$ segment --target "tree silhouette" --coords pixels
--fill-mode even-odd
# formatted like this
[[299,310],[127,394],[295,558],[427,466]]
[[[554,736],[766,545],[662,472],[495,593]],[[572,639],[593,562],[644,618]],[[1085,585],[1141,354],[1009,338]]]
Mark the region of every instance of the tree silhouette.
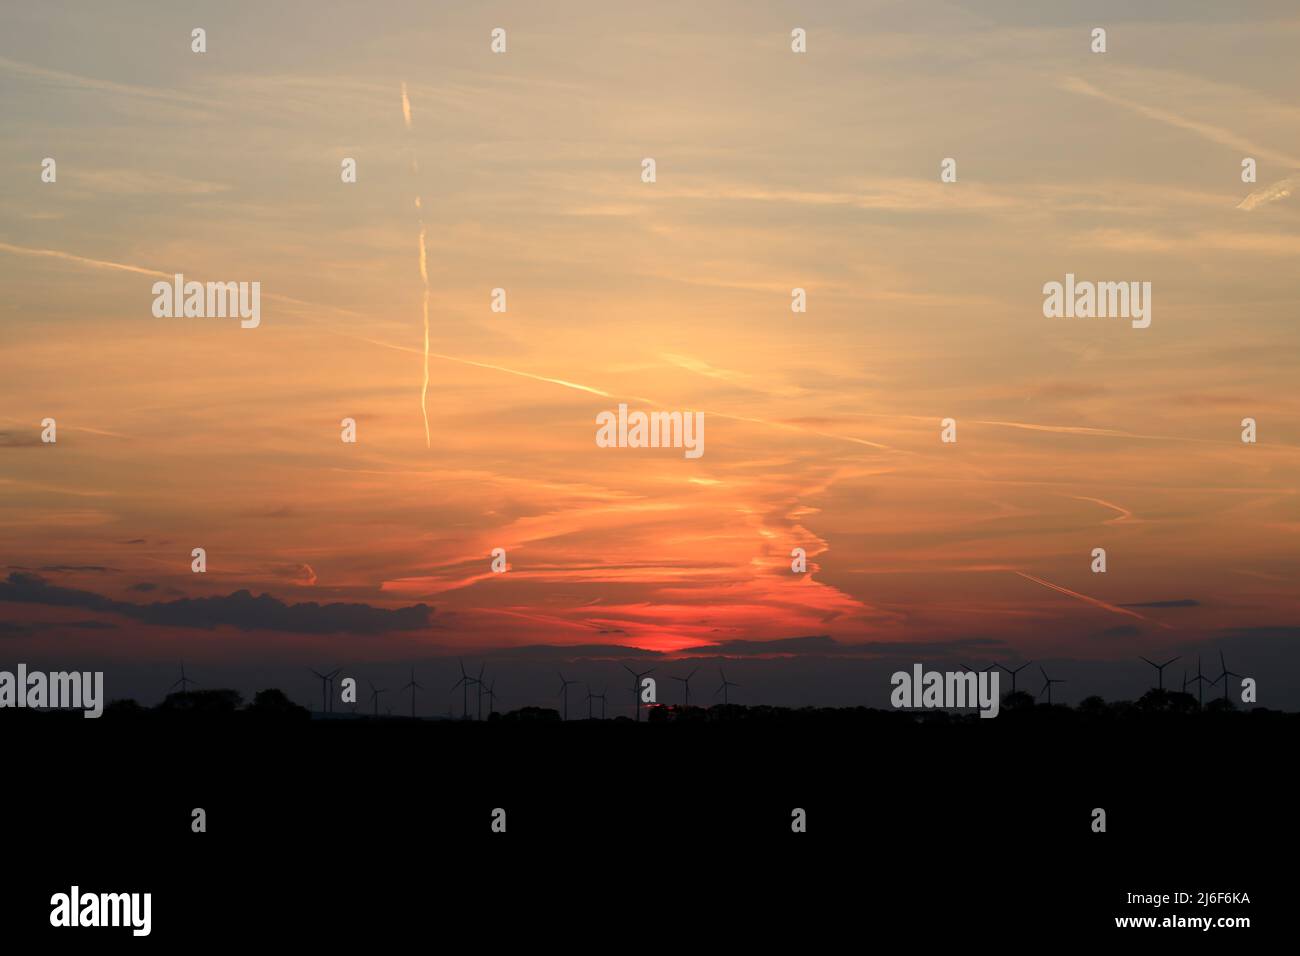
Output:
[[115,719],[139,719],[148,712],[135,699],[118,699],[110,702],[105,708],[104,715]]
[[1015,692],[1007,694],[1002,701],[1002,708],[1011,711],[1025,711],[1032,710],[1035,704],[1034,698],[1029,692],[1016,690]]
[[229,689],[201,690],[170,693],[156,709],[163,713],[183,713],[207,716],[217,716],[233,714],[242,705],[242,696],[236,691]]
[[1090,717],[1097,718],[1105,717],[1110,715],[1111,711],[1104,699],[1096,695],[1090,695],[1082,700],[1076,709],[1082,714]]
[[307,709],[293,702],[279,688],[269,688],[257,692],[252,703],[246,709],[247,713],[260,717],[300,719],[310,719],[310,713]]

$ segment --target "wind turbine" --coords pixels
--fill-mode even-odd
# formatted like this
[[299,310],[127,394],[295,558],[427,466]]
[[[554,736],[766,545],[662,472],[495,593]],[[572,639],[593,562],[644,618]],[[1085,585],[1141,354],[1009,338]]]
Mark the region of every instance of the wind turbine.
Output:
[[685,678],[674,676],[670,679],[683,683],[685,690],[685,706],[689,707],[689,681],[698,671],[698,667],[689,674]]
[[470,677],[467,673],[464,668],[463,660],[459,660],[462,677],[453,685],[452,690],[461,687],[463,699],[462,720],[468,717],[468,699],[467,694],[469,685],[475,682],[475,678]]
[[719,669],[722,681],[721,685],[715,693],[715,698],[718,693],[722,693],[724,697],[724,706],[729,705],[729,698],[728,689],[732,686],[741,687],[738,683],[731,682],[727,680],[721,666]]
[[484,691],[484,684],[483,680],[485,664],[481,664],[479,675],[474,680],[477,687],[478,706],[477,711],[477,719],[482,721],[482,699]]
[[185,673],[184,665],[182,660],[180,667],[181,677],[170,686],[169,691],[179,684],[181,687],[181,692],[186,693],[189,684],[198,684],[198,682],[188,678]]
[[607,688],[602,690],[602,695],[592,695],[602,701],[602,720],[606,720],[606,706]]
[[560,695],[563,697],[564,705],[563,720],[567,720],[567,687],[571,684],[579,683],[575,680],[568,680],[564,678],[563,674],[557,671],[561,681]]
[[340,673],[338,668],[326,674],[322,674],[314,670],[309,668],[316,677],[322,680],[322,695],[323,707],[322,712],[332,712],[332,687],[333,679]]
[[1040,698],[1045,691],[1048,697],[1048,705],[1052,706],[1051,688],[1054,683],[1064,683],[1065,679],[1053,679],[1048,676],[1040,665],[1040,671],[1043,675],[1045,682],[1044,689],[1039,694]]
[[638,673],[634,671],[625,664],[621,665],[634,677],[634,685],[633,683],[636,713],[636,720],[640,722],[641,684],[641,680],[647,675],[653,672],[654,667],[644,672]]
[[1220,651],[1221,664],[1222,674],[1209,683],[1216,684],[1222,679],[1224,686],[1224,699],[1225,703],[1229,703],[1229,688],[1227,678],[1232,677],[1239,678],[1243,676],[1227,669],[1222,651]]
[[489,698],[489,715],[495,710],[495,700],[497,696],[494,691],[495,685],[495,677],[494,679],[483,692]]
[[376,688],[373,682],[368,681],[372,689],[372,697],[371,699],[374,704],[374,716],[378,717],[379,697],[382,693],[387,692],[388,689],[384,689]]
[[1140,659],[1157,669],[1159,682],[1159,689],[1163,691],[1163,669],[1170,664],[1180,659],[1180,657],[1176,657],[1162,664],[1158,664],[1144,657],[1140,657]]
[[1203,688],[1206,683],[1212,683],[1205,678],[1202,673],[1202,664],[1201,657],[1198,653],[1198,664],[1196,676],[1185,681],[1184,692],[1187,683],[1196,683],[1198,687],[1198,709],[1203,707]]
[[402,690],[411,689],[411,717],[415,719],[415,689],[423,689],[423,686],[415,680],[414,668],[412,664],[411,671],[411,680],[401,688]]
[[586,684],[587,692],[586,696],[589,712],[588,717],[589,721],[593,719],[593,714],[592,701],[596,695],[591,694],[591,689],[589,684]]
[[1007,668],[1005,665],[998,664],[997,666],[1011,676],[1012,682],[1011,694],[1016,693],[1016,674],[1032,663],[1032,661],[1027,661],[1019,667],[1014,669]]

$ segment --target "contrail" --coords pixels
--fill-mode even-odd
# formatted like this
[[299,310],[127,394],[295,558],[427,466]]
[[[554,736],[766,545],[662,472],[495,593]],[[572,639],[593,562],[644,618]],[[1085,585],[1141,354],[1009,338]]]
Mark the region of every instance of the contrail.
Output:
[[985,420],[976,420],[973,424],[978,424],[1052,433],[1135,439],[1217,444],[1233,444],[1230,441],[1189,437],[1154,435],[1127,432],[1122,430],[1080,426],[1048,425],[1007,421]]
[[1149,118],[1198,135],[1209,141],[1239,151],[1244,155],[1258,156],[1291,168],[1300,167],[1300,158],[1261,146],[1227,129],[1184,117],[1175,113],[1111,94],[1078,77],[1069,76],[1061,79],[1058,84],[1062,88],[1071,92],[1092,97],[1131,110]]
[[[108,260],[96,259],[53,249],[20,246],[0,241],[0,252],[37,257],[57,259],[85,267],[120,271],[166,279],[172,279],[174,274],[144,267]],[[266,298],[316,310],[323,309],[356,318],[368,318],[365,314],[335,306],[323,305],[284,295],[268,292],[262,294]]]
[[[663,408],[669,407],[663,402],[642,396],[619,395],[596,388],[560,379],[444,354],[430,352],[425,356],[450,362],[509,374],[537,381],[556,385],[608,398],[626,398]],[[878,449],[893,451],[893,447],[859,438],[816,431],[787,423],[702,409],[697,409],[709,415],[736,421],[753,423],[859,444]],[[337,332],[338,334],[377,346],[402,351],[416,351],[409,348],[380,340],[350,333]]]
[[[418,247],[419,270],[423,286],[422,305],[423,331],[423,372],[421,394],[421,408],[427,449],[431,447],[427,407],[427,393],[429,381],[429,300],[430,294],[427,267],[426,242],[426,229],[422,219],[422,199],[417,193],[414,203],[419,224]],[[404,122],[408,135],[412,130],[412,114],[406,83],[401,81],[401,99]],[[418,160],[412,156],[412,173],[418,173]]]
[[1146,622],[1145,617],[1135,612],[1065,588],[1024,572],[1016,571],[1017,575],[1050,589],[1111,612],[1129,616]]
[[1111,518],[1102,523],[1109,525],[1135,520],[1131,511],[1113,503],[1098,498],[1082,496],[1070,496],[1076,500],[1091,502],[1107,508],[1112,509],[1119,513],[1119,517]]

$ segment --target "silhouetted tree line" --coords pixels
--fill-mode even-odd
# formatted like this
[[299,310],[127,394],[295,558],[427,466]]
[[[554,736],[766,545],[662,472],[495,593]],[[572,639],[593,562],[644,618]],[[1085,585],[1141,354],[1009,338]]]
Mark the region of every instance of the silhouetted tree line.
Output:
[[[1154,688],[1135,701],[1106,701],[1098,696],[1087,697],[1074,706],[1058,703],[1046,704],[1023,690],[1003,696],[998,717],[993,722],[1086,725],[1095,724],[1116,725],[1131,722],[1243,719],[1260,721],[1300,719],[1299,715],[1256,706],[1248,711],[1237,709],[1230,700],[1217,698],[1200,706],[1194,694]],[[718,704],[707,707],[660,704],[648,706],[648,721],[654,724],[725,723],[839,726],[892,726],[986,722],[974,711],[876,709],[867,707],[787,707],[764,705]],[[257,692],[247,705],[239,692],[229,689],[189,690],[171,693],[159,704],[149,709],[131,699],[114,700],[105,707],[103,718],[117,721],[171,719],[228,719],[248,721],[309,721],[311,712],[274,687]],[[562,721],[557,709],[531,706],[502,713],[492,711],[488,722],[537,724]],[[81,719],[81,711],[42,711],[10,708],[0,710],[0,718],[44,717]],[[634,723],[630,717],[618,716],[605,720],[574,719],[570,723]],[[356,714],[357,720],[375,720],[370,715]],[[410,720],[404,717],[385,717],[378,720]]]
[[[162,718],[218,718],[227,719],[308,721],[311,715],[308,709],[293,702],[279,689],[272,688],[257,692],[251,702],[246,705],[240,692],[229,689],[203,689],[170,693],[161,703],[151,708],[143,706],[133,699],[118,699],[108,703],[101,718],[116,721],[147,721]],[[43,711],[26,709],[0,709],[0,714],[27,715],[38,718],[69,719],[83,720],[80,710]]]
[[130,699],[111,702],[105,711],[105,718],[146,718],[152,715],[172,717],[220,718],[239,717],[250,719],[298,720],[307,721],[311,715],[308,709],[293,702],[279,689],[271,688],[257,692],[251,702],[246,705],[240,692],[229,689],[208,689],[173,692],[154,708],[145,708]]

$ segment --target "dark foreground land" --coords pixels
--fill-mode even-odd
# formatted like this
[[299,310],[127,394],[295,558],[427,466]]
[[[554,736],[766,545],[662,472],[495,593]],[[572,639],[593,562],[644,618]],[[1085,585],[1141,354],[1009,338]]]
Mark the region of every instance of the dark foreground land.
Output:
[[[697,949],[714,939],[731,952],[756,939],[809,953],[900,938],[921,953],[957,937],[975,947],[1069,951],[1095,935],[1135,947],[1249,946],[1292,933],[1297,838],[1295,788],[1297,715],[1257,713],[1086,717],[1039,707],[1036,714],[950,720],[856,711],[657,722],[516,720],[474,722],[173,716],[87,719],[62,714],[0,720],[6,858],[0,921],[6,940],[47,933],[51,942],[184,948],[271,938],[296,949],[320,941],[369,940],[382,953],[410,937],[498,949],[521,941],[538,947],[563,926],[568,950],[589,939],[591,949]],[[152,892],[153,944],[120,930],[49,929],[50,896],[76,883],[87,890]],[[1115,916],[1250,917],[1251,928],[1115,928]],[[1128,893],[1189,893],[1192,905],[1134,905]],[[1250,902],[1196,905],[1206,892],[1248,894]],[[206,810],[207,833],[191,832],[192,809]],[[806,810],[807,833],[791,832],[793,809]],[[495,808],[506,810],[506,833],[491,832]],[[1093,809],[1106,811],[1106,833],[1092,832]]]

